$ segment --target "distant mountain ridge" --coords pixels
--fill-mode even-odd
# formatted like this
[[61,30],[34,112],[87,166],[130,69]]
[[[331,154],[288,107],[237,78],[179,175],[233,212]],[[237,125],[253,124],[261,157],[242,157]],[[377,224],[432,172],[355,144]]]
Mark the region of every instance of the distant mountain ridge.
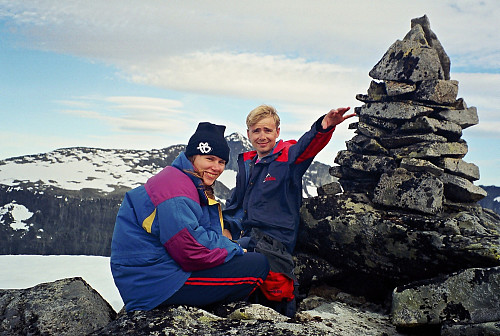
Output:
[[[174,145],[162,149],[142,150],[104,149],[82,147],[64,148],[45,153],[15,157],[0,161],[0,250],[0,254],[68,254],[109,255],[109,248],[115,217],[125,192],[146,182],[148,178],[173,162],[186,145]],[[240,134],[234,133],[226,137],[231,150],[230,159],[225,171],[217,181],[215,187],[215,193],[222,203],[228,199],[235,184],[237,155],[252,148],[250,142]],[[316,196],[316,188],[335,179],[329,174],[329,166],[319,162],[313,162],[303,178],[303,197]]]
[[478,202],[482,207],[490,209],[494,211],[498,214],[500,214],[500,187],[496,186],[480,186],[487,192],[487,196]]

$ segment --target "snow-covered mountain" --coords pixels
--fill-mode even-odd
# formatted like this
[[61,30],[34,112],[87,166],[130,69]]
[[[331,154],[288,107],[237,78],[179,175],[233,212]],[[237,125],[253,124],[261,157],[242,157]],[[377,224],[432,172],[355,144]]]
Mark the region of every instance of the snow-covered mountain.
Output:
[[[0,161],[0,254],[64,254],[109,255],[109,246],[116,214],[125,192],[146,182],[148,178],[173,162],[186,145],[175,145],[163,149],[143,150],[104,149],[80,147],[59,149],[46,153],[16,157]],[[251,149],[251,145],[247,139],[238,133],[234,133],[226,137],[231,149],[230,162],[215,185],[215,194],[223,202],[230,197],[231,190],[235,185],[237,154]],[[329,174],[329,166],[318,162],[313,162],[303,179],[303,196],[308,197],[316,195],[316,188],[334,180]]]

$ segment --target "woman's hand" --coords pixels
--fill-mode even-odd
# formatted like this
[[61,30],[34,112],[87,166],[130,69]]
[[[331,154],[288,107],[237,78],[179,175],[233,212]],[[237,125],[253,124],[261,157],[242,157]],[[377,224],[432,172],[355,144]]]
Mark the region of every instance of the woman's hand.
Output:
[[223,235],[228,238],[232,240],[232,236],[231,232],[227,229],[223,229]]

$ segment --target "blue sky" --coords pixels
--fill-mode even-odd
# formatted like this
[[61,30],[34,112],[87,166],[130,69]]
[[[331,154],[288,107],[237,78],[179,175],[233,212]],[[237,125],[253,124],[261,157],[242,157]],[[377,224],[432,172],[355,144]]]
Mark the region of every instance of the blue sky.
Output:
[[[354,95],[366,92],[371,80],[368,73],[394,41],[404,37],[410,29],[410,19],[427,14],[432,28],[451,59],[451,78],[459,81],[459,97],[478,109],[480,124],[465,130],[462,138],[468,142],[469,152],[464,159],[480,166],[481,178],[476,184],[499,185],[500,139],[500,2],[495,0],[483,1],[435,0],[413,1],[394,0],[314,1],[153,1],[131,0],[73,1],[0,1],[0,159],[76,146],[107,148],[153,149],[186,142],[199,121],[210,121],[227,125],[226,134],[237,132],[245,134],[245,117],[250,110],[263,103],[275,105],[282,119],[281,136],[286,139],[299,137],[320,116],[332,108],[343,106],[362,106]],[[317,158],[331,165],[336,154],[354,134],[345,122],[336,131],[332,141]]]

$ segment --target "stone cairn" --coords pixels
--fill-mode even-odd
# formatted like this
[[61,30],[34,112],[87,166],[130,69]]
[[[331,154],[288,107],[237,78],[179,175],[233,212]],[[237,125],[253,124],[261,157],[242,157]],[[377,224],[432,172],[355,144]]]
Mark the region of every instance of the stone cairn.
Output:
[[441,213],[445,204],[469,205],[486,196],[486,192],[472,182],[479,179],[479,168],[474,164],[463,161],[468,149],[467,143],[461,138],[463,129],[479,123],[476,107],[468,107],[462,98],[457,99],[458,81],[450,79],[450,60],[436,36],[431,30],[429,19],[425,16],[411,20],[411,31],[401,40],[397,40],[368,74],[377,81],[372,81],[366,95],[360,93],[355,97],[365,104],[355,108],[359,121],[348,126],[357,134],[346,143],[347,150],[339,151],[334,162],[339,165],[331,168],[330,174],[338,178],[345,192],[368,194],[376,204],[430,214]]

